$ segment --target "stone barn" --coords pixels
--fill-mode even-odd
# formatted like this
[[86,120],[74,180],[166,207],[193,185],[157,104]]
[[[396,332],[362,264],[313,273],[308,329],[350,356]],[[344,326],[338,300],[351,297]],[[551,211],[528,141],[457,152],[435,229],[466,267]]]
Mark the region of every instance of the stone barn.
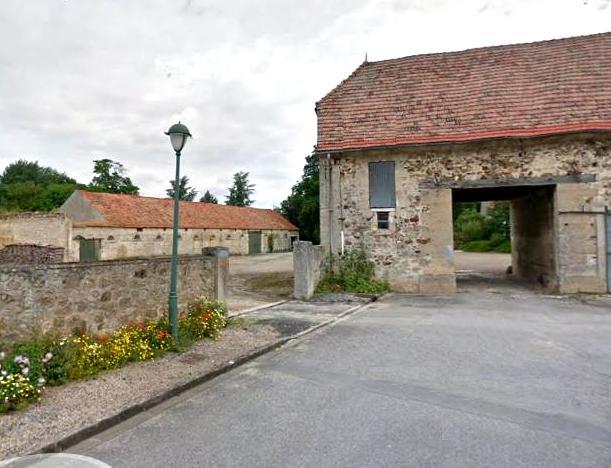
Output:
[[[0,248],[16,244],[20,245],[27,244],[63,248],[63,261],[70,262],[125,259],[123,258],[167,256],[171,254],[173,214],[173,200],[121,194],[100,193],[77,190],[69,198],[56,214],[29,214],[7,215],[0,217]],[[298,239],[298,229],[278,213],[273,210],[184,201],[180,205],[179,254],[201,254],[203,247],[227,246],[231,254],[238,255],[290,251],[294,241]]]
[[318,131],[317,152],[320,158],[321,243],[334,253],[357,246],[369,254],[379,276],[387,278],[395,290],[422,293],[445,293],[456,291],[452,214],[453,202],[507,200],[511,203],[512,266],[515,276],[545,284],[549,289],[564,293],[580,292],[605,293],[611,288],[611,33],[533,43],[482,48],[457,52],[421,55],[374,62],[364,62],[346,79],[317,103]]

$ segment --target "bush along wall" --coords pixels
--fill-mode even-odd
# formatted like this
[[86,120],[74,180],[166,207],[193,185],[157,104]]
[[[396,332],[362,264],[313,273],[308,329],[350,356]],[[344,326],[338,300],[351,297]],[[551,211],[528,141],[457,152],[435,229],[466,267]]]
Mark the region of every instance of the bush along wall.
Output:
[[347,251],[344,255],[329,255],[324,266],[321,278],[315,292],[321,294],[338,292],[359,293],[378,294],[389,290],[389,285],[387,281],[383,279],[376,279],[374,273],[374,265],[367,257],[365,252],[359,248]]
[[118,368],[130,362],[148,360],[162,355],[167,352],[184,350],[194,342],[206,338],[216,339],[227,323],[227,307],[222,303],[201,297],[189,303],[186,310],[179,319],[179,339],[176,343],[170,332],[170,325],[167,319],[129,324],[108,335],[93,335],[84,330],[75,330],[71,336],[56,336],[52,334],[37,335],[28,340],[11,344],[0,344],[0,413],[17,410],[41,399],[45,386],[61,385],[69,381],[93,376],[103,371]]

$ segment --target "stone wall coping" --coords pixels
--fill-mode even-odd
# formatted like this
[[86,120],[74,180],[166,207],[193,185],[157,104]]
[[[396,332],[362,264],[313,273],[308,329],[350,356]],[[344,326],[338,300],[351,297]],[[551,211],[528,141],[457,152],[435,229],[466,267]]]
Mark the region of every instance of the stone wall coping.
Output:
[[[77,269],[89,269],[98,267],[103,268],[108,266],[125,265],[141,265],[155,263],[169,263],[171,260],[171,256],[161,256],[159,257],[141,257],[125,259],[97,261],[98,262],[75,262],[40,265],[14,265],[0,266],[0,272],[19,271],[46,270]],[[179,255],[179,262],[192,261],[198,260],[201,261],[212,262],[215,257],[211,256],[206,256],[196,254],[192,255]]]
[[12,213],[0,214],[0,220],[24,219],[33,218],[39,219],[40,218],[53,218],[64,219],[67,217],[62,213],[58,213],[36,212],[21,212],[17,213]]

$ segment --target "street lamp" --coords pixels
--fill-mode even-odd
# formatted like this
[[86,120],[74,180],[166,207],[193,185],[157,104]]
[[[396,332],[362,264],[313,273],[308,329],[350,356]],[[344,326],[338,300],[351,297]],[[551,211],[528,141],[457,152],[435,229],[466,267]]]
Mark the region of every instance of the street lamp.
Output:
[[171,143],[176,155],[176,164],[174,190],[173,234],[172,241],[172,254],[171,265],[170,288],[168,301],[169,309],[169,319],[174,340],[178,339],[178,300],[177,291],[178,247],[179,214],[180,180],[180,157],[187,140],[191,135],[187,127],[180,122],[171,126],[165,134],[169,135]]

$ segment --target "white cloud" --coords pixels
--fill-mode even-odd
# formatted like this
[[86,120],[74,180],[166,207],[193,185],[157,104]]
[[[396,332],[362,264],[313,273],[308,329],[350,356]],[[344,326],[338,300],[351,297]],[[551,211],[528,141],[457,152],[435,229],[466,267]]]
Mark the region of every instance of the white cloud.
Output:
[[164,130],[178,118],[188,125],[195,137],[184,152],[183,171],[200,191],[209,189],[222,199],[234,171],[247,170],[256,186],[257,205],[269,207],[280,202],[300,175],[304,156],[311,150],[317,136],[314,103],[344,78],[369,54],[369,60],[506,43],[523,42],[607,31],[611,16],[608,0],[405,0],[292,0],[235,0],[224,2],[188,0],[181,3],[156,0],[2,0],[0,10],[0,168],[20,157],[39,160],[86,182],[91,178],[92,160],[103,156],[120,160],[146,195],[163,195],[173,172],[173,159]]

